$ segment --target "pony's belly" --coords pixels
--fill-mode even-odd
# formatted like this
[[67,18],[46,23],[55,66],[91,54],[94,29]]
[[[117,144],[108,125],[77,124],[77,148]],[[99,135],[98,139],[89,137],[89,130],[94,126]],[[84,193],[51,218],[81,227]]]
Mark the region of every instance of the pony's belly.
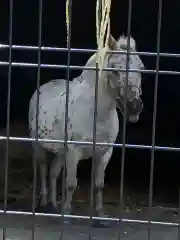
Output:
[[93,146],[84,146],[86,147],[81,147],[81,148],[83,155],[83,159],[86,159],[94,156],[92,155],[95,154],[97,156],[101,156],[106,155],[104,154],[108,151],[108,147],[102,146],[98,146],[95,148],[95,152],[93,152]]
[[[45,149],[50,152],[54,153],[55,155],[58,151],[58,150],[63,151],[63,144],[60,145],[59,143],[49,142],[40,142],[40,145]],[[62,147],[62,150],[61,149]]]

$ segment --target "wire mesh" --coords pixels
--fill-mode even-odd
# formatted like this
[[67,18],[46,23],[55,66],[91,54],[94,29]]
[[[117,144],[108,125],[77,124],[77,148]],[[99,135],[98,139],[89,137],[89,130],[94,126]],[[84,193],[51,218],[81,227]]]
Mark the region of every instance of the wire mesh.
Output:
[[[67,60],[67,76],[66,87],[66,91],[65,110],[65,120],[64,139],[64,156],[63,169],[62,191],[62,207],[65,202],[65,191],[67,191],[66,176],[65,174],[67,158],[68,144],[67,142],[68,138],[68,118],[69,94],[69,90],[70,72],[70,60],[71,54],[70,50],[71,44],[71,30],[72,12],[72,0],[69,1],[68,10],[69,22],[67,28],[68,26],[67,47],[68,51]],[[62,227],[61,234],[61,239],[64,239],[63,229]],[[63,226],[63,218],[61,218],[62,222],[61,223]],[[62,208],[62,213],[64,216],[63,210]],[[60,153],[58,157],[60,158]]]
[[[127,34],[127,49],[126,68],[126,79],[125,88],[124,107],[124,112],[123,121],[122,136],[122,140],[123,148],[122,146],[121,164],[121,168],[120,187],[120,207],[119,222],[120,227],[123,216],[124,206],[124,175],[125,161],[126,147],[125,149],[126,137],[126,128],[127,110],[127,93],[128,85],[129,67],[129,60],[130,52],[129,54],[130,48],[130,38],[131,26],[132,8],[132,0],[129,0],[128,3],[128,15]],[[120,233],[119,231],[118,238],[120,240],[121,238]],[[121,228],[120,229],[121,231]]]
[[[176,71],[171,71],[159,70],[159,61],[160,57],[174,57],[179,58],[180,54],[164,53],[160,53],[160,36],[161,26],[162,4],[162,0],[159,0],[158,25],[157,36],[157,53],[147,52],[131,52],[128,48],[127,51],[109,51],[113,53],[126,53],[127,55],[126,69],[108,68],[102,69],[105,71],[122,71],[126,72],[127,80],[129,72],[140,72],[146,74],[155,74],[154,106],[152,132],[152,145],[146,145],[126,144],[126,105],[127,97],[125,93],[124,109],[125,109],[123,124],[123,131],[122,135],[123,143],[101,143],[96,142],[96,127],[97,107],[98,85],[98,66],[94,67],[74,66],[70,65],[70,56],[71,52],[93,53],[97,50],[89,49],[81,49],[71,48],[70,44],[71,38],[71,24],[72,0],[70,1],[69,8],[69,13],[70,19],[68,37],[68,47],[66,48],[46,47],[41,45],[42,25],[42,12],[43,0],[39,0],[39,18],[38,41],[38,46],[32,46],[12,45],[12,27],[13,5],[13,0],[10,0],[10,14],[9,45],[5,44],[0,44],[0,49],[9,49],[9,61],[7,62],[0,61],[0,66],[8,66],[8,92],[7,115],[7,129],[6,136],[0,136],[0,140],[6,140],[6,161],[5,180],[4,203],[4,209],[0,211],[5,217],[9,214],[20,215],[25,215],[32,216],[32,239],[35,240],[35,217],[39,216],[64,219],[63,217],[74,219],[84,219],[89,220],[89,239],[92,239],[91,229],[93,220],[107,220],[110,222],[115,222],[119,224],[119,233],[121,229],[121,223],[131,223],[148,224],[148,239],[151,239],[151,225],[162,225],[179,227],[178,223],[159,221],[152,221],[151,218],[153,191],[154,151],[180,151],[180,148],[167,146],[155,146],[156,121],[158,88],[158,74],[180,75],[180,72]],[[64,145],[65,153],[63,173],[62,194],[62,202],[64,202],[65,196],[65,169],[67,149],[69,144],[82,145],[88,145],[93,148],[92,170],[91,181],[91,187],[90,216],[66,215],[62,212],[61,214],[43,213],[35,213],[36,201],[36,186],[37,182],[36,175],[36,158],[33,159],[34,173],[33,181],[32,212],[12,211],[7,210],[8,178],[8,165],[9,141],[16,141],[31,142],[36,144],[40,143],[58,143]],[[40,76],[40,72],[41,68],[63,69],[67,69],[66,94],[65,134],[65,140],[43,139],[38,138],[38,121],[39,101],[37,100],[36,111],[36,138],[11,137],[9,132],[10,112],[11,79],[11,67],[28,67],[37,68],[37,99],[39,98]],[[118,147],[122,148],[121,164],[120,201],[119,218],[106,217],[97,217],[93,216],[94,200],[94,173],[95,151],[97,146]],[[96,71],[95,98],[93,133],[93,141],[72,141],[68,140],[67,132],[68,114],[69,86],[70,74],[70,70],[86,70],[84,69]],[[123,210],[124,176],[125,150],[128,148],[142,149],[147,149],[151,150],[150,184],[149,187],[149,219],[147,220],[131,219],[123,218]],[[134,54],[146,56],[156,56],[156,69],[152,70],[148,69],[149,70],[128,69],[128,61],[130,54]],[[66,65],[41,64],[41,51],[52,51],[67,52],[68,59]],[[37,63],[12,62],[12,53],[13,49],[24,50],[37,51],[38,57]],[[129,0],[128,22],[127,33],[129,47],[130,41],[132,6],[132,0]],[[6,240],[6,221],[4,221],[3,240]],[[61,239],[63,239],[63,227],[61,233]],[[118,239],[120,239],[120,234],[118,234]],[[61,221],[61,225],[63,225],[63,221]]]
[[9,143],[10,127],[9,129],[10,123],[10,112],[11,94],[11,79],[12,61],[12,36],[13,18],[13,0],[10,0],[10,11],[9,30],[9,62],[8,67],[8,85],[7,104],[7,110],[6,129],[6,137],[7,135],[6,142],[6,152],[5,171],[5,179],[4,198],[4,219],[3,236],[3,240],[6,240],[6,218],[7,204],[8,186],[8,178],[9,152]]
[[[36,112],[36,122],[35,137],[36,141],[35,143],[37,146],[38,142],[38,135],[39,117],[39,98],[40,94],[39,90],[40,86],[41,68],[40,69],[41,59],[41,51],[40,46],[41,48],[42,34],[42,16],[43,0],[40,0],[39,3],[39,10],[38,29],[38,48],[37,65],[38,63],[37,72],[37,85],[36,87],[37,91]],[[32,204],[32,211],[33,215],[32,220],[32,240],[35,240],[35,219],[36,201],[36,194],[37,176],[37,159],[35,154],[34,153],[33,160],[33,185]]]
[[156,66],[155,82],[154,93],[154,108],[153,115],[152,134],[152,144],[151,157],[150,172],[150,176],[149,195],[149,201],[148,205],[149,209],[149,222],[148,235],[148,239],[150,240],[151,238],[151,222],[150,224],[152,207],[153,191],[153,184],[154,166],[154,149],[155,143],[156,125],[156,120],[157,106],[158,88],[158,79],[159,61],[160,44],[161,34],[161,26],[162,8],[162,2],[163,1],[159,0],[159,4],[158,19],[157,38],[157,47]]
[[[93,142],[92,140],[93,146],[92,144],[93,149],[92,162],[91,176],[91,180],[90,197],[90,213],[89,230],[89,240],[90,240],[93,238],[92,235],[92,223],[93,219],[92,219],[94,211],[95,205],[94,207],[95,197],[94,199],[95,194],[94,190],[95,184],[95,167],[96,155],[95,157],[96,149],[96,126],[97,114],[98,96],[98,86],[99,76],[98,72],[99,66],[97,62],[96,65],[96,77],[95,81],[94,104],[93,121]],[[99,8],[102,12],[102,4],[103,3],[99,2]],[[101,18],[100,13],[98,17],[99,19],[99,23],[101,22]]]

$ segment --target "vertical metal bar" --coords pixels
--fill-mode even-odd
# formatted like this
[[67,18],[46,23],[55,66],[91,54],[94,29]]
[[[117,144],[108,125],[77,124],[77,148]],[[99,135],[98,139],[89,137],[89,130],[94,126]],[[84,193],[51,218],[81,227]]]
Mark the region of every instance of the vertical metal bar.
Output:
[[[67,130],[68,126],[68,118],[69,100],[69,90],[70,72],[70,64],[71,50],[70,52],[71,44],[71,38],[72,24],[71,26],[72,18],[72,0],[69,0],[68,10],[69,20],[68,32],[67,47],[68,50],[67,55],[67,70],[66,89],[66,93],[65,112],[65,119],[64,142],[64,161],[63,165],[62,184],[62,207],[65,201],[65,189],[66,183],[65,185],[66,178],[65,180],[66,176],[65,174],[66,172],[66,163],[68,147],[68,142],[67,144],[68,138]],[[65,238],[64,237],[63,229],[61,229],[61,239]],[[61,217],[62,222],[62,226],[63,224],[63,216]],[[62,210],[62,214],[63,215],[63,212]],[[59,153],[58,156],[59,158]],[[60,151],[59,152],[60,154]]]
[[151,239],[151,222],[150,224],[151,218],[152,207],[153,189],[153,185],[154,167],[154,157],[155,145],[156,127],[156,122],[157,106],[158,88],[158,74],[159,68],[160,50],[161,31],[161,27],[162,9],[162,0],[159,0],[158,13],[158,18],[157,37],[157,48],[156,67],[155,81],[154,94],[154,103],[153,110],[154,108],[153,115],[152,136],[152,144],[151,157],[150,172],[150,176],[149,195],[149,201],[148,205],[149,211],[149,218],[148,235],[148,239]]
[[[178,190],[178,199],[179,197],[178,202],[178,215],[180,215],[180,187]],[[178,225],[178,240],[180,240],[180,222]]]
[[96,72],[95,89],[95,93],[94,106],[93,123],[93,149],[92,160],[91,177],[90,195],[90,213],[89,230],[89,240],[93,239],[92,234],[92,228],[91,230],[92,224],[92,218],[94,210],[94,204],[95,198],[94,200],[95,192],[94,194],[95,178],[95,163],[96,159],[95,155],[96,147],[96,127],[97,111],[98,93],[98,71],[99,73],[98,67],[98,63],[96,63]]
[[[39,11],[38,30],[38,50],[37,61],[38,65],[37,72],[37,92],[36,111],[36,128],[35,137],[36,141],[35,144],[38,144],[38,136],[39,110],[39,97],[40,79],[40,74],[41,68],[40,70],[41,60],[41,52],[42,26],[42,16],[43,0],[39,0],[39,7],[38,5]],[[32,220],[32,240],[35,240],[35,217],[36,199],[36,194],[37,176],[37,162],[36,155],[34,155],[33,158],[33,187],[32,206],[32,211],[33,215]]]
[[[94,104],[93,122],[93,149],[92,160],[91,177],[90,194],[90,212],[89,229],[89,240],[91,240],[93,239],[92,232],[92,218],[94,211],[94,205],[95,197],[94,199],[95,193],[94,195],[95,177],[95,164],[96,158],[95,154],[96,148],[96,123],[97,115],[98,97],[98,90],[99,72],[99,65],[96,61],[96,73],[95,86],[95,90],[94,95],[95,93]],[[97,21],[101,22],[102,3],[102,1],[99,1],[99,9],[100,9],[98,18],[100,19]]]
[[129,0],[128,3],[128,16],[127,35],[127,49],[126,68],[126,75],[125,90],[124,109],[123,126],[122,141],[122,145],[121,164],[121,169],[120,188],[120,201],[119,220],[119,226],[118,239],[120,239],[120,229],[121,219],[123,214],[124,208],[124,171],[125,157],[125,153],[126,147],[125,149],[126,139],[126,126],[127,110],[126,105],[127,107],[127,93],[128,83],[129,67],[130,43],[130,35],[131,27],[132,9],[132,0]]
[[4,218],[3,235],[3,240],[6,240],[6,215],[7,207],[8,189],[8,177],[9,159],[9,145],[10,127],[10,111],[11,93],[11,81],[12,63],[12,34],[13,16],[13,0],[10,0],[9,3],[10,10],[9,27],[9,57],[8,76],[8,85],[7,104],[7,110],[6,129],[6,137],[7,135],[6,144],[6,149],[5,168],[5,179],[4,198]]

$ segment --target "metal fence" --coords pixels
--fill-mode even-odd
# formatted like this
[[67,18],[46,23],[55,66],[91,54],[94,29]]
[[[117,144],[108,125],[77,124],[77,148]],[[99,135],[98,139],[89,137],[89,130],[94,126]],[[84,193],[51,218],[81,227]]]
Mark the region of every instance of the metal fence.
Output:
[[[33,201],[32,212],[27,212],[7,211],[7,204],[8,182],[8,165],[9,145],[9,141],[45,142],[51,142],[65,144],[66,149],[68,144],[92,145],[95,152],[95,145],[103,145],[123,148],[122,149],[121,164],[121,177],[120,200],[119,218],[101,218],[90,216],[78,216],[74,215],[64,216],[67,218],[73,218],[90,220],[90,222],[94,219],[104,220],[119,223],[119,229],[121,229],[121,223],[128,223],[149,224],[148,239],[151,239],[151,225],[168,225],[177,227],[179,230],[179,224],[170,222],[159,222],[151,220],[151,215],[153,191],[154,154],[155,150],[164,151],[180,151],[180,148],[172,147],[155,146],[156,121],[157,103],[158,75],[161,74],[180,75],[180,72],[176,71],[159,71],[159,60],[160,56],[169,57],[180,57],[180,54],[160,53],[160,41],[162,6],[162,0],[159,0],[158,22],[157,39],[157,49],[156,53],[148,52],[138,52],[134,53],[128,51],[127,54],[135,54],[152,56],[156,56],[156,70],[151,69],[141,70],[142,73],[151,74],[155,74],[154,106],[152,138],[152,145],[138,145],[126,144],[126,121],[123,122],[123,144],[97,143],[95,138],[96,124],[96,106],[94,113],[94,138],[93,142],[84,142],[68,141],[67,136],[67,113],[66,115],[65,140],[38,139],[37,133],[36,135],[36,139],[15,137],[10,136],[9,124],[10,120],[11,71],[12,67],[20,67],[37,68],[37,91],[40,86],[41,68],[63,69],[67,69],[67,81],[66,88],[68,93],[69,90],[69,74],[70,70],[81,70],[86,68],[79,66],[70,66],[70,56],[71,52],[84,52],[93,53],[97,50],[89,49],[79,49],[71,48],[70,44],[71,36],[71,29],[70,27],[69,36],[68,47],[64,48],[46,47],[41,45],[42,25],[42,8],[43,0],[39,0],[39,27],[38,46],[32,46],[12,45],[12,32],[13,24],[12,20],[13,10],[13,0],[10,0],[10,14],[9,37],[9,45],[1,44],[0,49],[9,49],[9,62],[0,62],[0,66],[8,66],[8,92],[7,115],[7,136],[0,136],[0,140],[6,140],[6,158],[5,181],[4,204],[4,209],[0,211],[6,219],[7,215],[30,215],[32,218],[32,239],[35,239],[34,231],[35,225],[35,218],[39,216],[55,218],[60,218],[64,215],[58,214],[35,213],[36,197],[36,185],[37,181],[36,174],[36,159],[34,159],[34,168],[33,191]],[[123,177],[125,157],[125,152],[126,148],[132,148],[147,149],[151,150],[151,163],[150,174],[149,197],[149,215],[148,220],[142,220],[126,219],[122,218],[123,212]],[[67,65],[59,65],[41,64],[41,51],[59,51],[68,53],[68,60]],[[12,62],[12,49],[35,51],[38,51],[38,62],[36,63]],[[131,20],[132,0],[129,0],[128,22],[127,33],[130,37],[131,27]],[[70,20],[70,25],[71,23],[72,0],[70,0],[70,6],[69,10]],[[6,223],[3,230],[3,240],[6,240]],[[92,207],[93,196],[93,181],[91,187],[91,205]],[[66,93],[66,103],[68,102],[68,95]],[[89,239],[92,238],[90,230],[89,232]],[[87,69],[97,70],[92,67]],[[95,99],[97,101],[97,90]],[[68,105],[66,104],[66,110],[68,110]],[[91,224],[89,224],[89,229],[91,229]],[[180,235],[179,233],[178,239],[180,239]],[[119,68],[114,70],[119,71]],[[107,71],[113,69],[106,69]],[[135,68],[133,71],[137,71]],[[38,108],[38,102],[37,104],[37,110]],[[38,125],[38,118],[37,123]]]

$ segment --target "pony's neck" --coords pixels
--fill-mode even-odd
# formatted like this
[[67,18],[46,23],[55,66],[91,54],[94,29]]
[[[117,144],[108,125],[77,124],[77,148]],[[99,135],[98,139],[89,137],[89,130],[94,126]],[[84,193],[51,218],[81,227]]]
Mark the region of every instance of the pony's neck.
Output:
[[[112,108],[112,110],[116,108],[116,104],[115,100],[110,94],[108,90],[107,79],[107,73],[108,72],[102,71],[100,78],[98,80],[98,112],[109,112]],[[93,95],[95,93],[96,77],[96,71],[94,70],[84,70],[81,76],[87,85],[89,85],[89,89],[91,89]],[[96,54],[92,55],[85,66],[86,67],[96,67]],[[106,60],[107,62],[107,55],[106,58],[104,62],[104,65],[107,65]]]

